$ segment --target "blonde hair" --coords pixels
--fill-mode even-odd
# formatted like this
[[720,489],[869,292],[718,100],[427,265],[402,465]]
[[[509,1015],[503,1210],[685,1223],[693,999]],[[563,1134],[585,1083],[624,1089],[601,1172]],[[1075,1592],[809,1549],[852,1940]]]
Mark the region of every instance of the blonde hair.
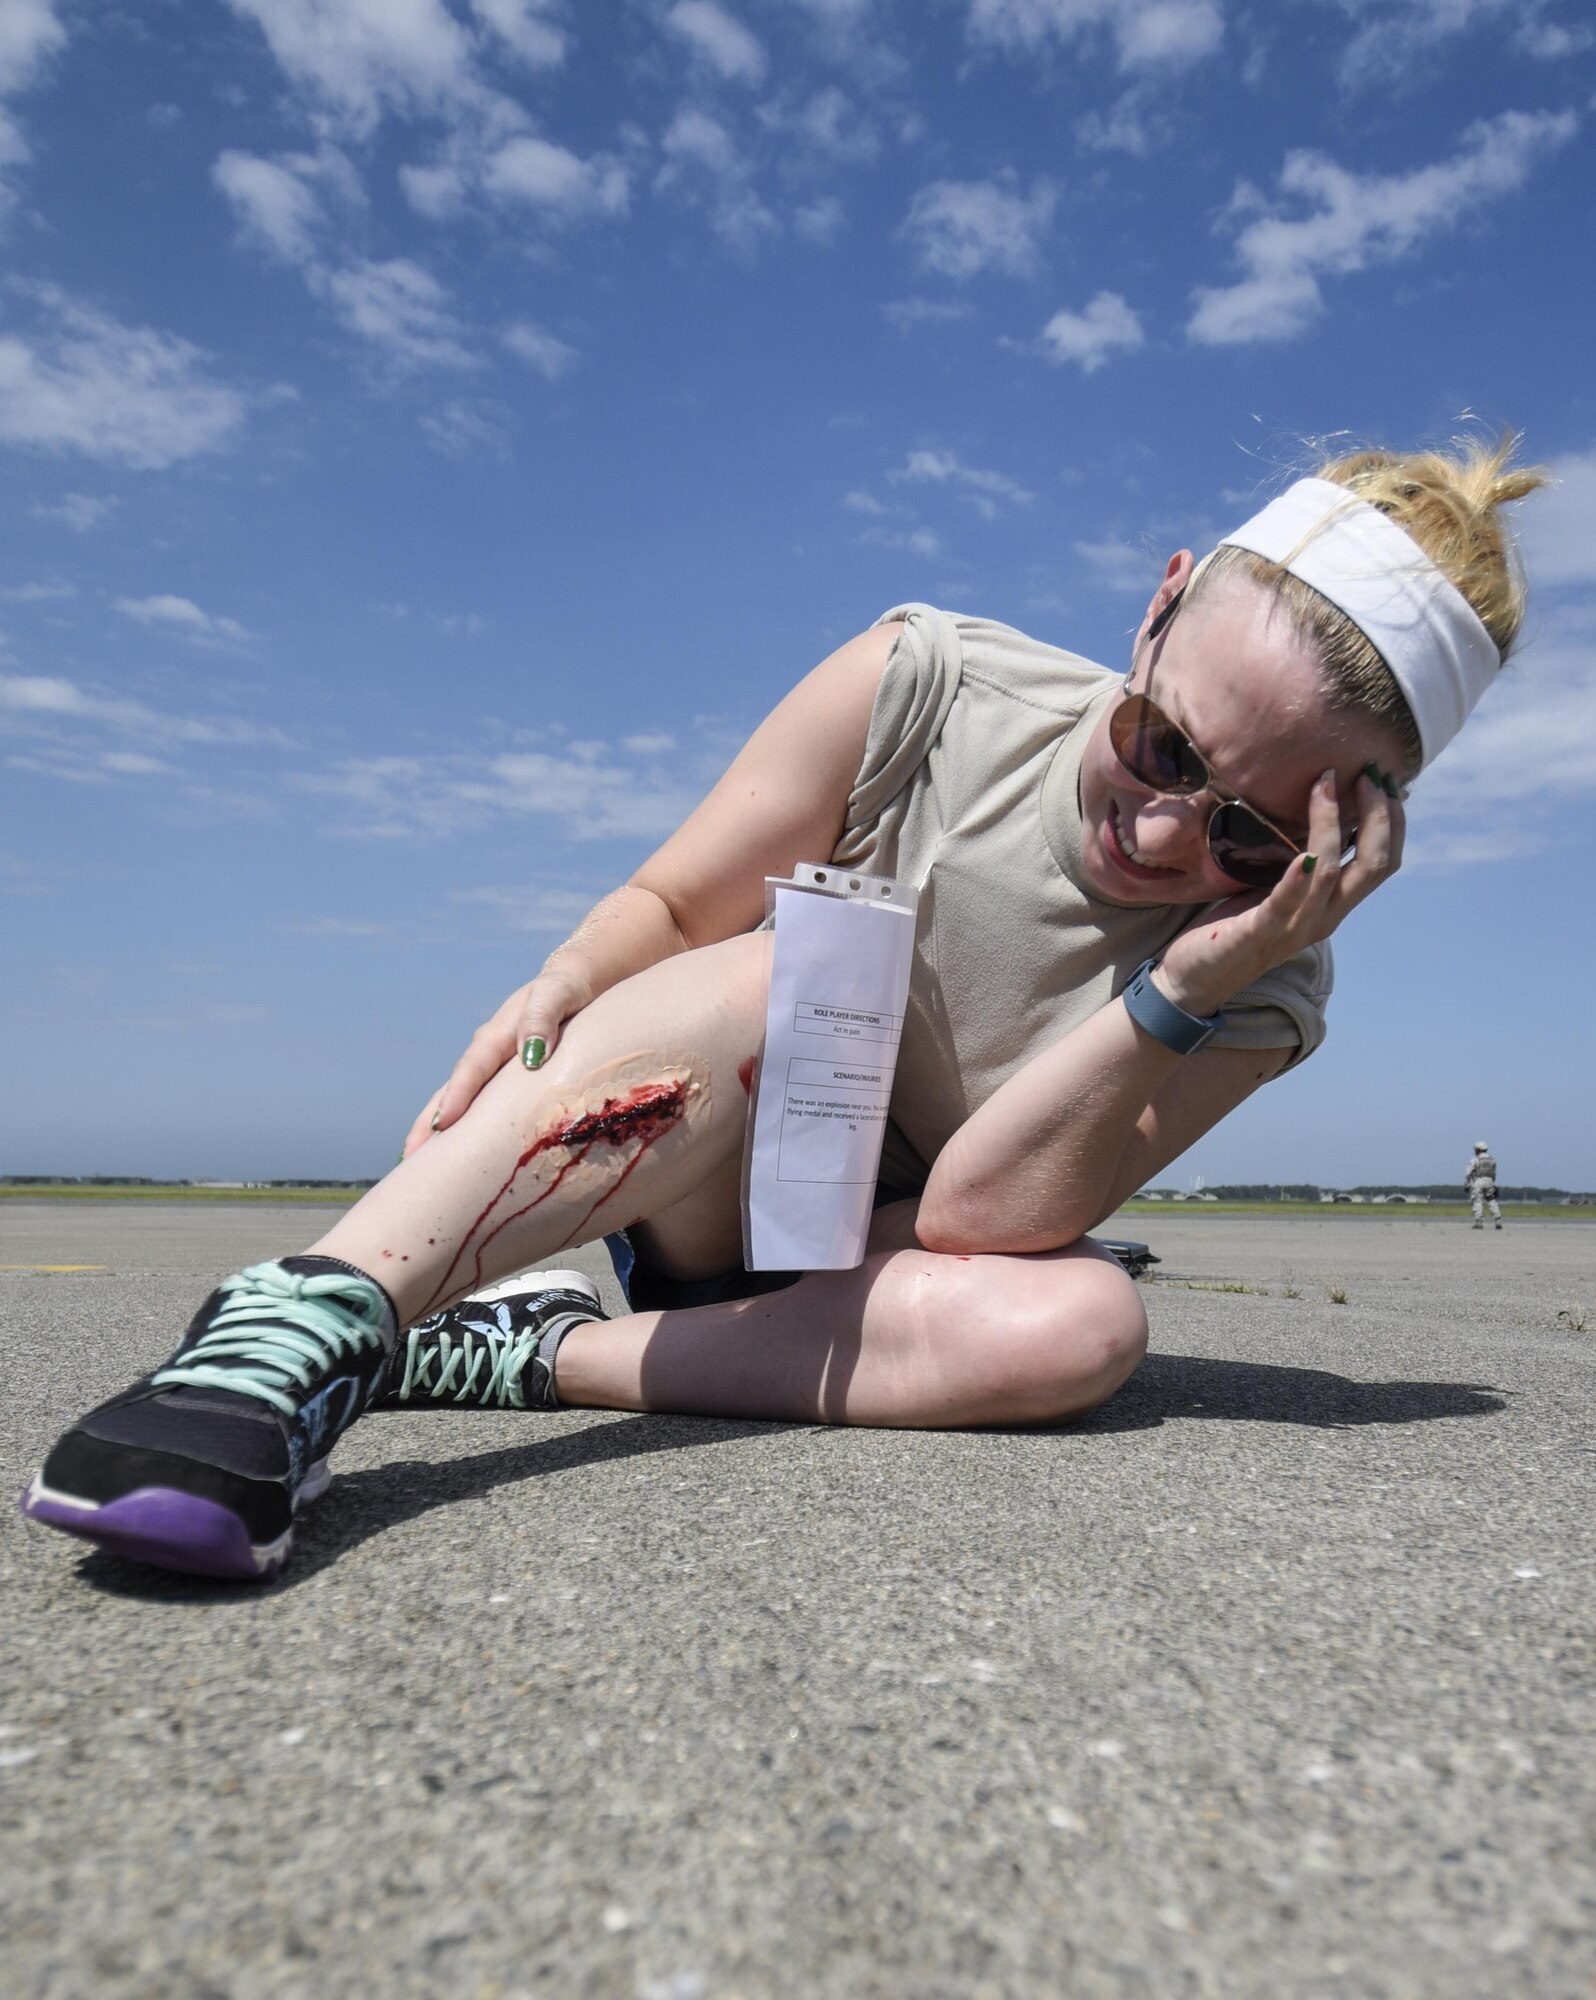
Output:
[[[1479,438],[1456,439],[1451,449],[1404,453],[1371,448],[1320,461],[1314,476],[1341,485],[1384,513],[1412,536],[1472,606],[1505,660],[1522,629],[1526,591],[1514,544],[1499,511],[1549,482],[1544,468],[1510,465],[1518,438],[1510,429],[1494,444]],[[1225,545],[1199,566],[1188,594],[1196,594],[1226,576],[1244,575],[1274,591],[1295,629],[1317,652],[1332,708],[1361,710],[1396,733],[1408,773],[1422,762],[1419,733],[1407,701],[1378,651],[1345,613],[1284,568],[1248,551]]]

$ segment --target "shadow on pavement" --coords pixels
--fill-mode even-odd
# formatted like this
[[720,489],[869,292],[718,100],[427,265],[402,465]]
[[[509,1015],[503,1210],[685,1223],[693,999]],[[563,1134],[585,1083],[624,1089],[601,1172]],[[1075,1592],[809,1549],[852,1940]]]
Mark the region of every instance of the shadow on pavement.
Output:
[[[218,1603],[239,1598],[256,1599],[302,1585],[366,1540],[431,1512],[524,1481],[645,1454],[711,1445],[792,1426],[696,1417],[641,1415],[594,1422],[582,1429],[456,1460],[408,1459],[338,1475],[325,1498],[298,1521],[292,1558],[284,1574],[272,1584],[222,1582],[158,1570],[97,1550],[85,1556],[76,1567],[81,1581],[110,1594],[154,1601]],[[449,1428],[455,1415],[468,1420],[475,1412],[427,1412],[426,1422]]]
[[1486,1385],[1441,1381],[1360,1382],[1323,1370],[1151,1353],[1122,1389],[1097,1411],[1069,1426],[1074,1435],[1154,1428],[1171,1419],[1188,1417],[1287,1424],[1326,1429],[1494,1415],[1508,1407],[1504,1395]]
[[[221,1583],[147,1568],[97,1550],[78,1564],[79,1579],[109,1594],[155,1601],[216,1603],[294,1589],[367,1540],[433,1511],[527,1480],[646,1454],[701,1447],[793,1426],[700,1417],[641,1415],[594,1422],[580,1430],[458,1459],[407,1459],[339,1475],[325,1500],[306,1514],[297,1531],[293,1559],[281,1579],[271,1585]],[[1074,1438],[1156,1428],[1176,1417],[1252,1421],[1330,1429],[1498,1414],[1508,1407],[1504,1395],[1484,1385],[1438,1381],[1360,1382],[1322,1370],[1155,1353],[1102,1409],[1059,1428]],[[427,1423],[448,1426],[454,1412],[428,1412]]]

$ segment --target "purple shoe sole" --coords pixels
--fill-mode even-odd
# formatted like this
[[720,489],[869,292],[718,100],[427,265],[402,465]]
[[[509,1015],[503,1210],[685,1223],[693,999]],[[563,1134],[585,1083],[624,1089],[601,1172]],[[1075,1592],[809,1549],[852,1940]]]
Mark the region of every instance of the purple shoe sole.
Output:
[[216,1502],[171,1488],[144,1487],[97,1508],[71,1504],[39,1489],[37,1482],[22,1497],[21,1510],[27,1518],[98,1543],[118,1556],[176,1571],[223,1579],[268,1581],[281,1570],[287,1558],[292,1532],[257,1550],[241,1518]]

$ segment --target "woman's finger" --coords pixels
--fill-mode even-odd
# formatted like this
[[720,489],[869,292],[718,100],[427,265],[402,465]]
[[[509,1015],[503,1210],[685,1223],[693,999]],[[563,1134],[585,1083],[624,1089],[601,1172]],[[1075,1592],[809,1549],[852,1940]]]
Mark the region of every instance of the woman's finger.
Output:
[[1402,865],[1407,827],[1404,794],[1396,792],[1389,797],[1386,810],[1390,829],[1390,850],[1387,868],[1388,874],[1395,873]]
[[1310,794],[1308,843],[1303,853],[1289,865],[1264,906],[1270,914],[1299,925],[1305,914],[1324,908],[1334,891],[1340,848],[1339,808],[1334,772],[1329,770],[1316,782]]
[[1358,808],[1358,832],[1354,855],[1342,871],[1339,887],[1342,916],[1393,874],[1400,861],[1401,836],[1404,823],[1399,800],[1391,795],[1371,767],[1361,774],[1355,792]]
[[456,1065],[440,1096],[432,1121],[433,1131],[446,1129],[461,1117],[487,1082],[510,1060],[514,1050],[514,1032],[511,1024],[497,1016],[479,1029]]
[[542,975],[530,983],[518,997],[520,1003],[515,1033],[516,1047],[521,1062],[529,1071],[541,1068],[558,1046],[565,1020],[581,1008],[582,999],[562,976]]
[[406,1158],[428,1139],[438,1127],[436,1122],[442,1091],[433,1094],[407,1133],[402,1149],[401,1158]]
[[531,1006],[523,1012],[516,1031],[516,1045],[522,1065],[529,1070],[540,1069],[557,1048],[563,1023],[557,1011],[547,1006]]

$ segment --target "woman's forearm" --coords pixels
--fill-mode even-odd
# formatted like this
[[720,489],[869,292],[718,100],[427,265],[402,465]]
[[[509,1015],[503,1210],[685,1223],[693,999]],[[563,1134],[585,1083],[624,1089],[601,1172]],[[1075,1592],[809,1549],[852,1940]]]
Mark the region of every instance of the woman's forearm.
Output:
[[550,953],[542,968],[543,974],[562,974],[579,990],[584,1006],[635,973],[689,949],[670,906],[654,891],[629,882],[611,892],[595,905],[567,940]]
[[1120,1000],[1114,1000],[1029,1063],[1006,1083],[952,1136],[934,1164],[920,1203],[916,1231],[925,1248],[949,1253],[1022,1252],[1056,1248],[1081,1236],[1105,1214],[1105,1199],[1119,1182],[1121,1161],[1155,1093],[1183,1059],[1136,1025]]

